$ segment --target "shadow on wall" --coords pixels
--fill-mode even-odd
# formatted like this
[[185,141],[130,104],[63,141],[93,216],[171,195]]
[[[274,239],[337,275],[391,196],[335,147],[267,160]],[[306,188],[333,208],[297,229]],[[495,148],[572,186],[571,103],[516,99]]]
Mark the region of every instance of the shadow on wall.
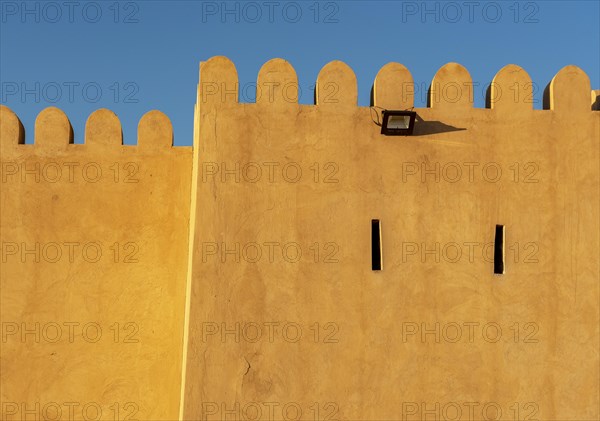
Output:
[[550,110],[550,83],[548,83],[543,92],[543,100],[542,98],[543,105],[543,109],[546,110]]
[[[416,114],[414,130],[411,136],[418,136],[443,133],[447,132],[462,131],[467,129],[465,128],[459,128],[437,121],[426,121],[418,114]],[[377,107],[374,106],[374,87],[371,88],[370,96],[371,102],[370,101],[371,110],[374,111]],[[380,115],[376,110],[376,118],[373,118],[373,113],[372,115],[373,121],[379,126],[381,126]]]
[[417,113],[413,134],[413,136],[436,134],[448,132],[461,131],[466,130],[466,128],[460,128],[449,125],[439,121],[424,121]]
[[[456,127],[443,123],[439,121],[426,121],[417,113],[415,117],[415,122],[413,132],[410,136],[418,136],[436,134],[448,132],[460,131],[467,130],[466,128],[460,128]],[[370,107],[371,111],[371,116],[374,122],[377,126],[381,127],[382,123],[380,119],[380,115],[374,106]],[[375,117],[373,117],[373,112],[375,112]]]
[[600,111],[600,91],[596,91],[592,93],[595,97],[595,99],[592,104],[592,110],[596,111]]

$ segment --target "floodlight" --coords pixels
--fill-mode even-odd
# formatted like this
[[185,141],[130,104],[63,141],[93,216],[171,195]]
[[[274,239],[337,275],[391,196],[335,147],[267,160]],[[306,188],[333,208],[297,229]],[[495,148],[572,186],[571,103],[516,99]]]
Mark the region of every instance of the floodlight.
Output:
[[389,110],[384,110],[383,113],[381,134],[391,136],[405,136],[412,135],[414,129],[414,125],[416,117],[416,111],[411,111]]

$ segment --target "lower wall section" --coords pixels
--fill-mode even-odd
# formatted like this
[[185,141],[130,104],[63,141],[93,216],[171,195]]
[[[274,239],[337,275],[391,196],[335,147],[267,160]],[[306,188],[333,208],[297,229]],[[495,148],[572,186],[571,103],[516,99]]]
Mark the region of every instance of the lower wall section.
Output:
[[[185,412],[185,420],[259,419],[264,420],[367,420],[484,419],[597,420],[599,407],[598,362],[599,333],[598,244],[599,214],[598,202],[599,116],[591,112],[524,111],[520,113],[465,108],[457,110],[420,109],[414,137],[382,137],[369,109],[294,105],[224,104],[200,112],[197,211],[199,217],[194,246]],[[382,270],[373,270],[372,220],[380,220]],[[497,225],[503,226],[503,251],[495,254]],[[495,274],[494,256],[504,256],[504,268]]]
[[191,148],[168,148],[158,151],[144,151],[137,147],[72,145],[53,151],[42,151],[37,146],[15,145],[2,151],[1,220],[1,312],[2,326],[0,394],[3,420],[174,420],[178,418],[180,392],[191,173]]

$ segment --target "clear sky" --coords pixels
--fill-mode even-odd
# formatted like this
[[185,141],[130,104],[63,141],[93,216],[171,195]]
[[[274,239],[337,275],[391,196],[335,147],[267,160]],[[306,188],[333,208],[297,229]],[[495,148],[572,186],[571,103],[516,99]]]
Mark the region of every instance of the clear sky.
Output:
[[[542,108],[541,98],[544,88],[561,68],[569,64],[580,66],[591,79],[592,88],[600,89],[600,8],[598,0],[576,1],[407,1],[400,0],[286,1],[113,1],[14,1],[0,0],[0,102],[14,110],[25,125],[27,143],[33,143],[33,126],[36,115],[47,106],[57,106],[67,114],[73,126],[76,143],[82,143],[85,122],[90,113],[99,108],[109,108],[118,114],[123,126],[125,144],[136,144],[137,122],[144,113],[157,108],[169,116],[174,126],[176,145],[191,145],[199,62],[216,55],[227,55],[236,65],[242,87],[254,83],[262,63],[279,56],[291,62],[298,74],[302,103],[311,104],[313,100],[312,88],[320,69],[331,60],[342,60],[352,67],[358,78],[359,105],[368,106],[370,89],[379,69],[389,61],[401,62],[410,70],[416,83],[416,107],[426,106],[425,92],[436,71],[447,62],[458,62],[468,69],[475,83],[475,107],[484,107],[484,92],[497,71],[507,64],[518,64],[528,72],[537,88],[535,108]],[[253,102],[253,98],[246,94],[242,102]]]

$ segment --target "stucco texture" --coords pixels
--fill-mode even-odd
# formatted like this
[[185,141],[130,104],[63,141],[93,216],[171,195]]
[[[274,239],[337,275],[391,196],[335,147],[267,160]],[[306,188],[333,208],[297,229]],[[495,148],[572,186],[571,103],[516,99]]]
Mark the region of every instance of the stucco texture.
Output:
[[[140,119],[137,146],[123,146],[119,119],[109,110],[98,110],[88,118],[84,144],[74,145],[71,125],[62,110],[48,107],[37,117],[33,144],[24,144],[23,126],[11,109],[0,107],[0,147],[1,309],[0,394],[3,420],[46,419],[74,419],[128,420],[443,420],[517,419],[598,421],[599,417],[599,237],[600,91],[592,91],[588,76],[574,65],[558,71],[544,94],[544,109],[532,109],[532,80],[522,68],[511,64],[500,70],[490,85],[487,108],[474,108],[472,81],[467,69],[453,62],[442,67],[433,78],[427,108],[415,108],[417,119],[413,136],[383,136],[380,128],[382,110],[410,110],[414,104],[413,78],[407,68],[395,62],[382,67],[372,88],[373,107],[357,106],[357,80],[351,68],[338,60],[325,65],[317,79],[314,105],[300,105],[294,95],[299,82],[291,64],[279,58],[267,62],[258,73],[256,103],[239,103],[238,73],[229,58],[215,57],[201,64],[195,113],[193,147],[172,147],[172,128],[167,116],[153,110]],[[382,270],[372,270],[372,219],[381,222]],[[504,226],[504,274],[493,273],[496,226]]]
[[[184,419],[224,419],[228,411],[250,418],[274,414],[274,419],[314,419],[317,407],[320,419],[361,420],[426,419],[463,419],[597,420],[599,416],[598,182],[600,115],[591,110],[589,78],[575,65],[558,72],[546,93],[544,110],[533,110],[530,78],[524,70],[512,64],[499,71],[491,87],[489,109],[473,109],[471,79],[466,68],[452,62],[441,68],[432,82],[429,108],[419,108],[413,137],[382,136],[377,122],[381,109],[405,109],[413,106],[412,77],[405,67],[393,63],[382,68],[372,90],[375,109],[357,106],[357,84],[353,71],[342,62],[330,62],[318,76],[315,106],[297,104],[284,89],[297,81],[294,68],[279,58],[263,65],[256,84],[264,93],[253,105],[236,102],[237,73],[232,62],[220,56],[201,64],[197,111],[196,218]],[[371,219],[381,220],[383,271],[373,271],[371,265]],[[496,224],[505,226],[505,274],[494,275],[493,247]]]
[[35,129],[35,144],[25,144],[19,121],[6,107],[2,107],[2,144],[1,231],[2,237],[1,296],[2,338],[1,351],[1,381],[2,419],[52,419],[120,419],[172,420],[178,417],[187,264],[191,166],[191,148],[173,148],[171,124],[164,114],[154,111],[147,114],[140,121],[137,146],[123,146],[119,119],[109,110],[98,110],[87,120],[84,145],[72,145],[72,129],[66,116],[57,108],[47,108],[37,117]]

